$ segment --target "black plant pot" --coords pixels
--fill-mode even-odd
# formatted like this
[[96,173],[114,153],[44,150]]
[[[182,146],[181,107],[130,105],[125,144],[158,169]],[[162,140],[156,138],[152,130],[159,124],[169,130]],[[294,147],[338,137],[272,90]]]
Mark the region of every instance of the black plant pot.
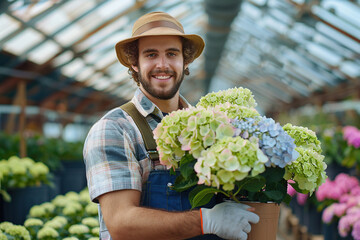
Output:
[[333,163],[328,164],[326,169],[326,173],[330,180],[334,180],[336,176],[340,173],[344,173],[349,174],[354,172],[355,168],[348,168],[341,165],[335,162],[331,162]]
[[306,204],[305,206],[304,213],[305,211],[304,218],[304,223],[307,228],[308,232],[315,235],[318,235],[322,233],[322,224],[323,226],[322,219],[322,212],[318,212],[316,208],[317,207],[312,204]]
[[52,186],[48,186],[49,198],[51,200],[55,198],[55,197],[61,193],[60,191],[61,189],[61,176],[59,171],[55,171],[57,172],[52,172],[53,179],[52,180],[53,184]]
[[87,186],[86,180],[85,165],[83,161],[81,160],[68,161],[63,160],[62,163],[63,169],[59,172],[60,178],[60,194],[65,194],[70,191],[80,192],[82,190]]
[[327,224],[323,223],[322,229],[322,233],[324,237],[324,240],[352,240],[351,233],[350,233],[344,238],[339,235],[338,230],[338,222],[334,222],[330,224]]
[[11,197],[11,202],[3,201],[2,210],[1,208],[2,216],[2,221],[7,221],[11,222],[15,224],[23,224],[29,211],[32,206],[41,204],[49,201],[49,189],[47,185],[42,185],[38,187],[30,187],[14,189],[9,190],[8,192]]

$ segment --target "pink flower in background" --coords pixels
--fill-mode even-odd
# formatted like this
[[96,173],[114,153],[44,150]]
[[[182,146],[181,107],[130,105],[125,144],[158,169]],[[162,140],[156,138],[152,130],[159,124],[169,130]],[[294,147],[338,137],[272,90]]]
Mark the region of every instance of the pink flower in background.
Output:
[[334,181],[337,187],[338,186],[344,193],[349,191],[355,187],[357,187],[359,186],[359,182],[357,178],[344,173],[341,173],[337,175]]
[[356,240],[360,240],[360,221],[358,221],[354,223],[352,233],[352,237]]
[[359,206],[360,204],[360,196],[351,196],[346,203],[347,207],[350,208],[355,206]]
[[347,203],[350,197],[351,199],[352,195],[350,194],[345,194],[341,196],[339,200],[340,203]]
[[346,212],[347,215],[355,215],[355,214],[360,216],[360,208],[357,206],[353,206],[355,207],[350,207]]
[[346,141],[347,141],[348,145],[354,146],[355,148],[359,148],[360,146],[360,130],[355,127],[351,126],[345,126],[343,129],[343,136]]
[[350,176],[347,174],[342,173],[337,175],[333,182],[327,179],[325,183],[320,186],[316,194],[318,201],[323,201],[328,199],[340,201],[333,203],[324,209],[322,219],[324,223],[329,223],[335,219],[339,218],[338,227],[338,231],[340,236],[344,237],[348,236],[350,231],[352,231],[351,233],[354,238],[360,240],[360,185],[358,180],[356,177]]
[[316,197],[318,201],[322,201],[329,197],[328,196],[329,191],[334,188],[333,187],[334,183],[330,180],[327,178],[325,182],[321,185],[320,185],[318,189],[315,193]]
[[328,207],[324,209],[322,216],[322,221],[325,223],[329,223],[331,222],[334,215],[334,204],[333,204]]
[[360,186],[356,186],[350,190],[351,195],[356,196],[360,196]]
[[359,131],[356,127],[352,126],[347,126],[343,127],[343,137],[346,141],[347,140],[354,134],[355,134]]
[[339,217],[340,217],[345,214],[347,208],[347,204],[345,203],[337,203],[333,204],[334,206],[334,214]]
[[308,197],[308,194],[297,193],[297,201],[299,204],[300,205],[305,205],[306,202]]
[[326,198],[330,199],[339,200],[341,196],[345,193],[339,186],[335,185],[334,185],[332,189],[328,192],[328,197]]
[[338,227],[338,231],[340,236],[342,237],[346,237],[348,234],[350,230],[352,225],[351,221],[351,217],[349,216],[345,216],[343,217],[339,220]]

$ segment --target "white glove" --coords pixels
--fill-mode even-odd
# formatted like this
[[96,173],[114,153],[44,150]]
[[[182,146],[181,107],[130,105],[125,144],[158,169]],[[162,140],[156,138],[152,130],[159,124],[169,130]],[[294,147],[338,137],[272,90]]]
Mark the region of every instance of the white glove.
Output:
[[220,237],[226,239],[247,240],[247,233],[249,233],[251,229],[251,226],[249,222],[254,223],[259,223],[259,216],[254,213],[247,210],[249,206],[244,204],[232,202],[224,202],[215,206],[211,209],[203,208],[200,209],[201,213],[203,234],[215,234]]

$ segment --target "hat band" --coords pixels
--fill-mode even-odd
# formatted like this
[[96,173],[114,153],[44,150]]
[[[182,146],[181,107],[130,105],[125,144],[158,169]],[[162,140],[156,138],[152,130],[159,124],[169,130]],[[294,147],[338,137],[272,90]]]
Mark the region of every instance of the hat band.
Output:
[[154,28],[161,27],[166,27],[175,29],[181,32],[182,33],[184,33],[183,29],[179,27],[179,26],[174,23],[169,21],[159,20],[160,21],[156,21],[150,22],[142,26],[135,31],[132,35],[133,36],[135,36],[140,35],[149,30]]

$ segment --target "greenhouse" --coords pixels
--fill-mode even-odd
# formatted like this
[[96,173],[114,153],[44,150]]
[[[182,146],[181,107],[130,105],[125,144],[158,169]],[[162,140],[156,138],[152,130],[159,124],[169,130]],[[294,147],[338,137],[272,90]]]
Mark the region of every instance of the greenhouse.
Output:
[[79,239],[238,239],[261,240],[319,240],[360,239],[360,0],[55,0],[2,0],[0,4],[0,239]]

